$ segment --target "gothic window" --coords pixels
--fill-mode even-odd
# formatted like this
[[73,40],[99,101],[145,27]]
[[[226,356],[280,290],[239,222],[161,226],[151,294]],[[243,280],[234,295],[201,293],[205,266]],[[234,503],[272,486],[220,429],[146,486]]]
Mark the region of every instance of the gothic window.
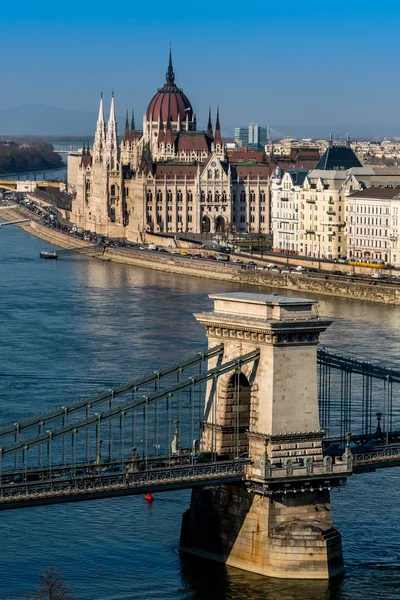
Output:
[[146,195],[146,199],[148,203],[152,202],[152,193],[151,191],[147,191]]
[[245,202],[246,200],[246,194],[244,190],[240,193],[240,200],[241,202]]
[[112,196],[116,196],[116,185],[114,184],[112,184],[110,190],[111,197]]
[[251,190],[250,195],[250,202],[255,202],[255,194],[254,190]]
[[193,200],[193,196],[192,191],[188,191],[187,196],[187,200],[188,202],[192,202]]
[[212,179],[212,169],[208,169],[208,171],[207,175],[208,179]]
[[173,191],[169,190],[167,192],[167,200],[168,202],[172,202],[172,192]]
[[214,174],[214,178],[217,179],[219,178],[219,171],[216,169],[215,168]]
[[265,192],[263,191],[261,191],[260,195],[261,199],[261,203],[265,203]]
[[163,191],[159,190],[157,192],[156,198],[157,196],[157,202],[162,202],[163,196],[162,192]]
[[220,193],[217,191],[215,194],[215,202],[219,202],[220,200]]
[[222,201],[225,202],[226,200],[226,194],[225,190],[222,194]]
[[212,193],[210,190],[208,193],[207,199],[208,201],[212,201]]
[[202,189],[200,196],[201,194],[201,202],[204,202],[205,200],[205,193]]
[[178,190],[177,194],[177,198],[178,202],[181,202],[182,200],[182,191],[180,190]]

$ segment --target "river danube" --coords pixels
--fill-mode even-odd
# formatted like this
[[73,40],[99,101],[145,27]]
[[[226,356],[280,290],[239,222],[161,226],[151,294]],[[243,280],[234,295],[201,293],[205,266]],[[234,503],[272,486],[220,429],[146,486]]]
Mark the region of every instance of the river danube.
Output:
[[[400,469],[388,469],[369,474],[353,476],[341,491],[331,493],[335,526],[342,532],[346,573],[343,581],[331,586],[323,582],[288,582],[268,579],[207,562],[190,560],[177,552],[182,514],[190,501],[189,491],[157,495],[151,506],[138,497],[26,509],[0,513],[0,600],[19,600],[34,592],[39,573],[48,565],[58,565],[77,600],[243,600],[345,600],[400,599]],[[211,308],[208,293],[246,289],[232,284],[166,274],[82,257],[66,257],[57,261],[39,261],[39,251],[52,247],[17,228],[7,227],[0,230],[0,424],[6,424],[74,400],[111,385],[133,378],[204,348],[206,340],[203,330],[191,313]],[[323,342],[340,350],[400,367],[400,308],[344,299],[320,298],[320,314],[334,318],[334,323],[323,337]]]

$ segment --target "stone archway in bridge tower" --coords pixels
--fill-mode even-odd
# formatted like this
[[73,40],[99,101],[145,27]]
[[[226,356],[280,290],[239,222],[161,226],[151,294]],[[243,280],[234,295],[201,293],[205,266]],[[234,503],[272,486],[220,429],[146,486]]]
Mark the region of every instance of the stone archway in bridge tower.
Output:
[[[250,428],[251,398],[251,387],[248,377],[241,371],[222,377],[219,382],[217,393],[217,413],[218,430],[217,430],[214,443],[216,452],[220,454],[227,454],[231,457],[236,457],[248,452],[249,446],[247,433]],[[211,440],[209,438],[208,446]]]
[[202,230],[201,228],[202,233],[210,233],[211,229],[211,221],[209,217],[205,216],[202,219]]

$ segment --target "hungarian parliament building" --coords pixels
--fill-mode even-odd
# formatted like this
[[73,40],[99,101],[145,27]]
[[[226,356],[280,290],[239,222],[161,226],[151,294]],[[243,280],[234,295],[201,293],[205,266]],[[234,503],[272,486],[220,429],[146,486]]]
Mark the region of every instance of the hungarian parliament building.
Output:
[[[141,130],[136,128],[134,118],[126,119],[123,140],[119,139],[113,93],[107,127],[104,116],[103,101],[101,97],[93,148],[84,147],[82,155],[69,157],[68,170],[69,189],[76,192],[72,209],[72,221],[79,227],[112,238],[123,238],[133,241],[141,241],[145,232],[178,234],[221,233],[253,233],[265,235],[270,233],[269,196],[269,180],[277,165],[262,152],[252,152],[241,149],[228,154],[221,135],[219,109],[213,124],[210,110],[206,131],[197,131],[196,117],[190,101],[181,89],[177,87],[170,53],[165,83],[152,98],[145,113]],[[290,166],[295,166],[298,161],[292,160]]]

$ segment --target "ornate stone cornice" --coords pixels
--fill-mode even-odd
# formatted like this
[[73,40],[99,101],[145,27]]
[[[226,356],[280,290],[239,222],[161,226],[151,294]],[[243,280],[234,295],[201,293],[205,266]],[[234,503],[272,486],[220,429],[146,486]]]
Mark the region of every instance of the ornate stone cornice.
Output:
[[242,327],[229,324],[210,322],[202,319],[202,324],[205,325],[207,336],[212,337],[234,339],[256,343],[272,344],[276,345],[305,344],[317,344],[321,332],[325,331],[325,327],[299,328],[301,327],[293,328],[288,327],[283,329],[268,329],[260,327],[250,326]]

